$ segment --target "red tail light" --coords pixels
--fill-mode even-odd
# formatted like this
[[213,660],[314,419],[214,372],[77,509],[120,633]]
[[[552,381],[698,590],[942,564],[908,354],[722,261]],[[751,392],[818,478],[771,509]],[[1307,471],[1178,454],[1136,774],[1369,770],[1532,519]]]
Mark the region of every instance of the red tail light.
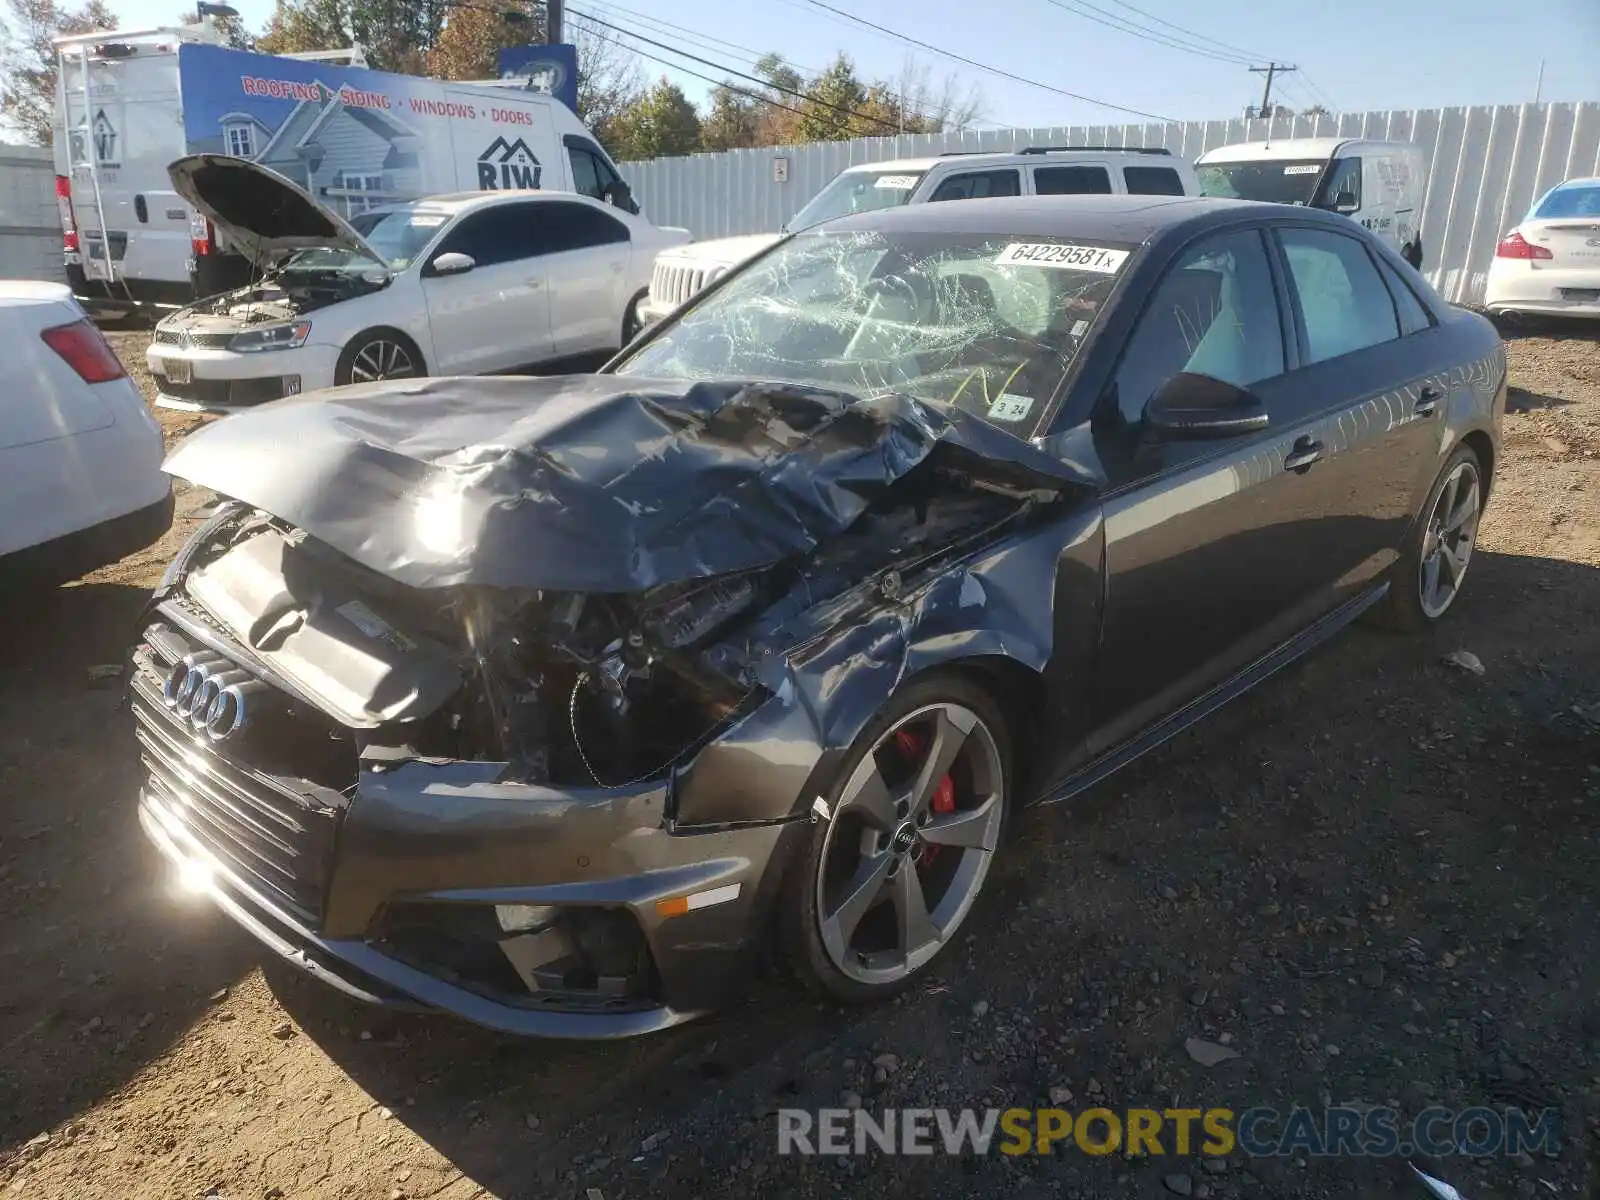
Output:
[[190,219],[192,253],[196,258],[212,255],[214,248],[214,231],[210,221],[196,214]]
[[1553,254],[1548,248],[1527,242],[1519,232],[1512,232],[1496,246],[1495,257],[1524,260],[1548,260],[1554,258]]
[[71,184],[69,178],[57,175],[55,179],[55,191],[60,221],[63,232],[63,250],[67,252],[77,252],[80,247],[71,197]]
[[86,382],[92,384],[103,383],[123,377],[125,372],[119,360],[99,330],[86,318],[77,322],[42,330],[40,337]]

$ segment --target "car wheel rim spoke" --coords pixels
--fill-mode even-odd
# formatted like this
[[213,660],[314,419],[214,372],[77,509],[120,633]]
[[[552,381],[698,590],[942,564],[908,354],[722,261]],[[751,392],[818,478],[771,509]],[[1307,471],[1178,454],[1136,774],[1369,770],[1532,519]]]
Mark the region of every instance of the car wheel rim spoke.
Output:
[[815,881],[818,921],[827,958],[847,977],[867,984],[888,984],[904,978],[931,959],[965,919],[982,886],[998,842],[1004,815],[1006,781],[995,737],[972,710],[948,701],[914,710],[881,735],[841,787],[830,814]]
[[890,882],[890,892],[896,912],[900,955],[909,965],[927,959],[942,940],[940,932],[933,922],[915,863],[907,860],[893,875]]
[[1439,617],[1452,604],[1459,591],[1473,551],[1480,513],[1481,495],[1477,473],[1470,463],[1460,463],[1441,489],[1430,518],[1429,530],[1424,539],[1419,584],[1419,593],[1424,612],[1430,617]]
[[850,942],[865,914],[879,898],[894,862],[893,856],[885,851],[863,861],[841,904],[823,918],[823,934],[831,952],[841,957],[845,955]]
[[359,383],[409,377],[414,374],[413,364],[404,348],[398,344],[385,341],[375,341],[362,348],[353,361],[351,371],[351,381]]

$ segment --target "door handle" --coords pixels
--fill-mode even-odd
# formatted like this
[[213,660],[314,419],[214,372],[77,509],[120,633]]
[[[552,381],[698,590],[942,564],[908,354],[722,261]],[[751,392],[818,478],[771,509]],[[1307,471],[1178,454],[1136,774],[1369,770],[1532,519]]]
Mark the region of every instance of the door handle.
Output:
[[1413,408],[1414,414],[1425,417],[1433,414],[1442,398],[1442,392],[1437,388],[1430,385],[1425,385],[1420,390],[1418,399]]
[[1315,440],[1308,435],[1297,439],[1291,451],[1284,459],[1284,470],[1302,474],[1321,458],[1325,447],[1324,443]]

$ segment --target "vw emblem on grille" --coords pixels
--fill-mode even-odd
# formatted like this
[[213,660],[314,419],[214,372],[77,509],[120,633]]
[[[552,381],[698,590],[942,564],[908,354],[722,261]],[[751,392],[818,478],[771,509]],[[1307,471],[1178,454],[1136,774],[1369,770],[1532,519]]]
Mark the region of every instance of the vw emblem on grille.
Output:
[[253,689],[251,675],[220,656],[205,654],[191,654],[173,665],[163,685],[163,702],[180,718],[187,719],[194,729],[213,740],[221,740],[243,729],[249,720],[247,697]]

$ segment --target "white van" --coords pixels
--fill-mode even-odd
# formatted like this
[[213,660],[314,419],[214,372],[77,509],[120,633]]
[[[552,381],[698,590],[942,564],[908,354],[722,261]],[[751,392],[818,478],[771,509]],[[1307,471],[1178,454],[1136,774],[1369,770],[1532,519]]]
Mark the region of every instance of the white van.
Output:
[[428,195],[509,188],[581,192],[636,214],[638,208],[608,155],[564,103],[512,81],[463,84],[376,72],[348,64],[348,50],[276,57],[221,47],[210,23],[177,27],[95,33],[56,40],[60,63],[55,136],[56,184],[68,280],[81,300],[103,310],[149,305],[170,309],[250,282],[250,262],[218,242],[215,232],[172,190],[167,165],[195,153],[227,154],[260,163],[285,176],[344,217]]
[[1420,148],[1413,143],[1335,138],[1305,138],[1234,144],[1205,152],[1195,162],[1201,193],[1207,196],[1306,205],[1344,214],[1391,243],[1412,266],[1420,270],[1425,256],[1420,224],[1427,173]]
[[665,316],[732,267],[760,253],[783,236],[840,216],[906,204],[1023,195],[1115,194],[1199,195],[1194,167],[1165,149],[1112,146],[1030,147],[1019,152],[956,152],[923,158],[877,162],[846,168],[799,210],[779,233],[746,235],[694,243],[666,250],[657,258],[649,299],[640,311],[646,325]]

